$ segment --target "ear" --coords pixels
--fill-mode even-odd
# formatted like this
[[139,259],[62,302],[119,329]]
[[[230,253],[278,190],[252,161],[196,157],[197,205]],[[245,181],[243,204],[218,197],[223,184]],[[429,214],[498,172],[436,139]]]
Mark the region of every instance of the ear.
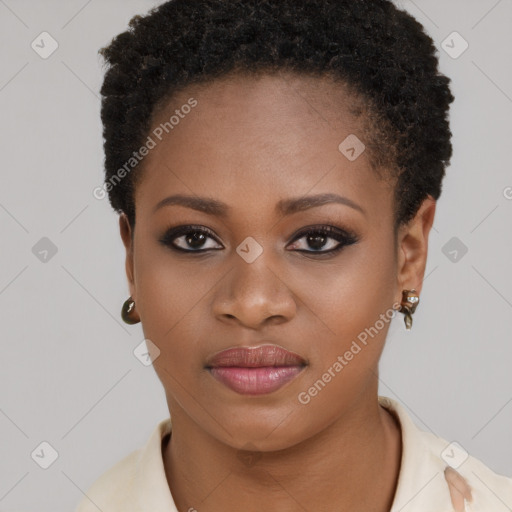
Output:
[[130,295],[135,302],[136,300],[136,294],[134,276],[134,269],[133,246],[132,233],[128,218],[124,212],[122,212],[119,218],[120,233],[126,252],[125,268],[129,286]]
[[436,207],[436,201],[429,195],[422,203],[415,217],[406,225],[400,226],[397,237],[398,261],[397,271],[399,290],[399,296],[395,299],[400,303],[402,299],[402,289],[414,289],[421,294],[428,252],[428,238],[434,219]]

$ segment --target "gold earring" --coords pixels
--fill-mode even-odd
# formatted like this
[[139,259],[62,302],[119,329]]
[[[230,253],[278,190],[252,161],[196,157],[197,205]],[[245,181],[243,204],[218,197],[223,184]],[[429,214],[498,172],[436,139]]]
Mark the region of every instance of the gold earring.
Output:
[[140,318],[135,309],[135,303],[130,296],[123,304],[121,314],[123,321],[128,324],[132,325],[140,322]]
[[399,311],[403,313],[405,316],[404,320],[405,322],[406,329],[410,330],[412,326],[412,315],[415,311],[419,303],[419,296],[414,288],[410,290],[403,290],[402,295],[402,301],[401,306]]

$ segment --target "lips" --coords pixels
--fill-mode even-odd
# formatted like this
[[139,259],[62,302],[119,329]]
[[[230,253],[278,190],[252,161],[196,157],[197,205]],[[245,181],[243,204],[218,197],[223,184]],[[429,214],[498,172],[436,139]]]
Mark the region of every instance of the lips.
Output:
[[221,351],[213,356],[206,364],[207,367],[229,367],[233,366],[250,368],[261,367],[286,366],[302,366],[307,363],[302,357],[279,346],[272,344],[267,344],[254,347],[237,347]]
[[225,350],[216,354],[208,360],[206,367],[215,379],[237,393],[247,395],[259,395],[274,392],[301,373],[307,364],[303,358],[295,353],[273,344],[266,344],[255,347],[238,347]]

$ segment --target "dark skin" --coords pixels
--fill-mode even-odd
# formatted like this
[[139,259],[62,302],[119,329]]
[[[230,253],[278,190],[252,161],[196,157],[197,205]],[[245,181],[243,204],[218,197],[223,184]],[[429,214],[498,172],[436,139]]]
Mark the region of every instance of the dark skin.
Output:
[[[161,351],[153,366],[165,389],[172,425],[172,437],[163,444],[163,459],[170,490],[180,512],[242,510],[250,512],[351,511],[389,512],[396,488],[401,456],[401,428],[391,413],[378,404],[378,363],[389,327],[389,323],[307,404],[299,403],[298,394],[308,390],[366,328],[374,325],[381,315],[401,301],[402,290],[415,288],[420,294],[427,260],[428,238],[435,214],[436,201],[429,196],[410,223],[393,232],[393,185],[376,177],[365,152],[352,163],[337,148],[349,134],[362,134],[360,122],[347,108],[352,100],[346,90],[328,80],[295,75],[265,76],[261,78],[237,77],[191,87],[175,96],[167,108],[152,119],[154,128],[193,96],[199,103],[145,158],[143,177],[136,187],[136,226],[133,234],[124,213],[120,218],[120,231],[126,250],[126,269],[130,290],[145,334]],[[236,393],[213,378],[203,365],[211,354],[233,346],[258,344],[267,339],[306,358],[307,367],[281,389],[265,395],[249,396]],[[284,215],[274,210],[279,200],[332,192],[350,199],[362,209],[332,202]],[[159,201],[174,194],[209,197],[227,204],[231,210],[224,217],[178,205],[168,205],[153,211]],[[191,245],[179,234],[173,243],[190,251],[209,249],[201,255],[175,251],[158,241],[169,228],[189,224],[209,228],[215,236],[205,235],[202,244]],[[308,227],[331,226],[354,233],[358,241],[333,254],[319,254],[341,244],[329,234],[323,244],[310,245],[308,236],[294,237]],[[264,252],[251,264],[242,259],[235,250],[249,235],[259,243]],[[239,456],[249,445],[254,452],[249,462]]]

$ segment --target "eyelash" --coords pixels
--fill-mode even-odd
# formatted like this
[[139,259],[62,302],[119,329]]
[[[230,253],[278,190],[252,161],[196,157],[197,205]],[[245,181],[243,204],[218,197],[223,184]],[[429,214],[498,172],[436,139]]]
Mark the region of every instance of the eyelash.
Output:
[[[290,243],[293,243],[308,235],[319,235],[334,239],[340,243],[335,248],[324,251],[297,249],[296,252],[318,255],[335,254],[345,247],[355,244],[359,241],[358,237],[353,233],[328,225],[322,226],[311,226],[303,230],[296,234]],[[189,250],[175,245],[173,241],[181,236],[199,233],[204,234],[212,238],[220,245],[215,235],[210,229],[203,226],[187,225],[175,227],[167,230],[159,242],[173,250],[178,252],[189,253],[204,253],[208,251],[221,249],[207,249]]]

